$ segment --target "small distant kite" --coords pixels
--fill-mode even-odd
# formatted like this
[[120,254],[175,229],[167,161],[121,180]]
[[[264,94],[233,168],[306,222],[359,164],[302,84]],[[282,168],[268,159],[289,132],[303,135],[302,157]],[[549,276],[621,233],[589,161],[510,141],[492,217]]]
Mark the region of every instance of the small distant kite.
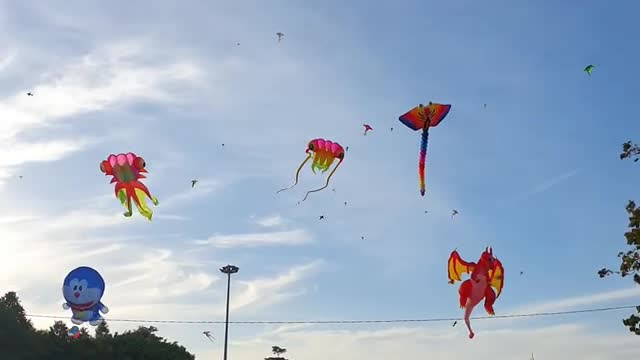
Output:
[[215,339],[213,336],[212,336],[210,331],[204,331],[203,333],[213,344]]
[[320,220],[324,219],[324,215],[320,215],[322,216],[319,216],[319,220]]
[[589,65],[584,68],[584,72],[586,72],[590,77],[592,73],[592,69],[593,70],[595,66],[591,64],[592,65]]
[[300,171],[309,159],[313,157],[311,169],[316,174],[316,169],[321,170],[322,173],[326,172],[332,165],[335,159],[339,160],[337,164],[329,174],[323,187],[313,190],[308,191],[302,201],[305,201],[309,194],[315,192],[320,191],[328,187],[331,178],[342,162],[343,162],[345,153],[341,145],[336,142],[319,138],[311,140],[307,145],[307,149],[305,151],[307,156],[297,169],[295,176],[295,181],[293,185],[287,188],[282,189],[276,192],[278,193],[293,188],[298,182]]
[[199,180],[193,179],[195,180],[191,180],[192,185],[192,189],[198,181]]
[[421,195],[424,196],[426,191],[425,184],[425,165],[428,142],[428,132],[430,127],[435,127],[446,117],[450,110],[451,105],[446,105],[429,102],[429,103],[426,107],[420,104],[398,118],[406,126],[415,131],[422,129],[422,135],[419,159],[419,187]]
[[373,130],[373,129],[370,125],[366,124],[363,124],[364,128],[364,134],[366,137],[367,132],[371,130]]
[[35,95],[31,92],[27,92],[27,95],[29,96],[33,96]]
[[283,34],[285,33],[279,32],[275,34],[278,36],[278,42],[280,42],[282,37],[286,34]]
[[127,211],[123,215],[126,217],[132,217],[132,198],[141,215],[151,221],[152,215],[152,211],[147,205],[145,196],[149,197],[154,205],[158,206],[158,200],[152,196],[147,188],[139,179],[147,178],[141,173],[146,173],[146,164],[143,158],[136,156],[136,154],[129,152],[130,153],[116,155],[110,154],[107,159],[101,162],[100,169],[106,176],[113,176],[111,183],[115,183],[115,194]]
[[459,214],[459,212],[457,210],[453,209],[451,217],[453,218],[455,215]]
[[80,330],[77,326],[73,326],[68,332],[68,336],[74,339],[78,339],[79,338],[81,334]]
[[237,42],[236,45],[239,46],[240,44],[241,43]]

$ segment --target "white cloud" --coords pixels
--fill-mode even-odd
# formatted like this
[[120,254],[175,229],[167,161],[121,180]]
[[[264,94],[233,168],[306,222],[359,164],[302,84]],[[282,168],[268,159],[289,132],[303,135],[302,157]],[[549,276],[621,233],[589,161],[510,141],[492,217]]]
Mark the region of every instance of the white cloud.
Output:
[[[602,360],[619,358],[630,359],[640,356],[640,348],[634,335],[625,334],[622,329],[614,334],[595,333],[592,329],[576,324],[563,325],[531,329],[506,329],[485,331],[472,340],[468,339],[464,330],[450,326],[438,328],[432,326],[424,328],[406,327],[396,327],[382,330],[370,329],[350,330],[352,329],[284,332],[277,331],[255,338],[231,342],[230,348],[235,357],[248,359],[268,357],[272,344],[287,348],[289,357],[308,360],[335,359],[361,359],[380,360],[400,357],[409,360],[429,358],[447,360],[470,358],[479,360],[508,359],[529,359],[532,353],[539,359],[557,360],[572,359]],[[197,355],[205,357],[218,355],[213,351],[204,351]]]
[[[84,56],[64,68],[50,74],[40,83],[33,87],[33,98],[22,92],[0,100],[0,139],[3,144],[0,148],[0,175],[7,177],[14,173],[12,167],[26,162],[59,160],[68,154],[81,150],[96,141],[81,135],[73,139],[59,140],[43,140],[35,142],[27,142],[17,137],[27,131],[39,128],[50,128],[58,121],[87,113],[101,111],[119,104],[126,103],[136,99],[146,99],[167,102],[176,101],[170,92],[164,89],[176,83],[196,84],[201,71],[198,66],[187,61],[182,61],[160,65],[143,65],[139,58],[143,56],[148,49],[147,44],[140,41],[128,41],[108,45]],[[100,140],[104,140],[103,133]]]
[[256,223],[261,226],[264,227],[270,228],[271,227],[276,227],[283,224],[284,220],[281,216],[276,214],[277,215],[273,215],[260,218],[256,220]]
[[522,195],[523,198],[546,191],[568,179],[578,173],[579,169],[573,169],[573,170],[566,172],[555,177],[549,179],[533,187],[527,191]]
[[636,299],[640,297],[640,287],[636,286],[632,288],[617,290],[586,295],[561,299],[534,304],[527,305],[518,309],[510,310],[509,313],[519,314],[526,313],[555,312],[565,311],[583,308],[605,303],[609,303],[617,300]]
[[244,247],[272,246],[281,245],[300,245],[310,243],[312,240],[311,236],[306,230],[294,230],[290,231],[286,231],[262,233],[235,234],[225,235],[214,235],[203,241],[196,242],[201,245],[206,244],[221,248]]

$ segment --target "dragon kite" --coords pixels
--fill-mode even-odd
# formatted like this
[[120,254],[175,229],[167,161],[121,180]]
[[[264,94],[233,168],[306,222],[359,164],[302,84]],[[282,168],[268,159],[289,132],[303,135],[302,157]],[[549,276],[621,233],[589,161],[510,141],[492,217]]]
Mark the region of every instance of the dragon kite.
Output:
[[318,169],[323,173],[328,170],[336,159],[339,160],[337,164],[329,174],[326,180],[326,184],[322,187],[317,189],[308,191],[302,201],[306,200],[309,194],[315,192],[320,191],[328,187],[331,178],[344,159],[345,152],[342,146],[336,142],[333,142],[329,140],[318,138],[319,139],[314,139],[309,142],[306,149],[307,156],[297,169],[295,176],[295,181],[293,185],[287,188],[282,189],[276,192],[278,193],[293,188],[298,182],[300,171],[310,158],[313,158],[311,168],[311,169],[315,174]]
[[446,105],[429,102],[427,106],[420,104],[398,118],[406,126],[415,131],[422,129],[422,135],[418,166],[419,186],[421,195],[424,196],[426,191],[425,184],[425,165],[427,152],[428,138],[428,132],[430,127],[435,127],[446,117],[450,110],[451,105]]
[[501,293],[504,283],[504,270],[500,261],[492,255],[492,247],[487,247],[480,257],[477,263],[463,261],[456,250],[451,253],[448,262],[448,281],[451,285],[456,281],[461,281],[461,275],[468,272],[471,276],[461,284],[459,290],[459,306],[464,309],[464,320],[469,331],[469,337],[471,340],[474,336],[470,323],[470,316],[475,306],[484,299],[484,308],[489,315],[495,315],[493,305]]
[[115,194],[127,211],[123,214],[126,218],[132,216],[132,199],[141,215],[151,221],[152,217],[152,211],[147,205],[145,196],[150,198],[153,204],[157,206],[159,202],[156,198],[152,196],[147,188],[139,179],[147,178],[141,173],[146,173],[146,164],[143,158],[133,153],[129,153],[116,155],[110,154],[107,159],[101,162],[100,169],[106,176],[113,176],[111,183],[115,183]]

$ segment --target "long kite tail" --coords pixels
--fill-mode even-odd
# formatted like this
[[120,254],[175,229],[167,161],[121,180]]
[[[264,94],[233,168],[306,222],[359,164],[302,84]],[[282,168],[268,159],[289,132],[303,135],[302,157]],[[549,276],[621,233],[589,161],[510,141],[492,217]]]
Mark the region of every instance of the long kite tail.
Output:
[[340,160],[336,165],[332,171],[330,173],[327,178],[326,183],[323,187],[313,190],[308,191],[302,201],[305,201],[310,193],[317,192],[322,190],[328,187],[330,180],[332,176],[338,168],[342,162],[343,160],[344,159],[340,159]]
[[283,191],[288,190],[292,188],[296,185],[297,185],[299,177],[299,174],[301,170],[308,160],[311,158],[312,155],[309,151],[308,154],[304,161],[301,163],[296,172],[295,177],[295,181],[293,185],[287,188],[281,189],[276,192],[279,193]]
[[419,185],[421,196],[424,196],[426,191],[425,182],[425,165],[427,152],[428,140],[428,131],[429,127],[427,124],[423,129],[419,157],[418,175],[419,177]]

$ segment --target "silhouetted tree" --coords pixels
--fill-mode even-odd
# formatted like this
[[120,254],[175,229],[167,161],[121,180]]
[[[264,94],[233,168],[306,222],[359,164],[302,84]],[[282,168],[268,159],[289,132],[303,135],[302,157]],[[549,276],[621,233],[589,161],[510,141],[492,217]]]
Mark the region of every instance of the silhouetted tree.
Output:
[[143,327],[112,336],[105,321],[96,328],[96,337],[92,337],[85,327],[80,328],[80,337],[75,339],[68,336],[69,327],[62,321],[57,321],[47,330],[35,330],[30,322],[26,317],[25,312],[14,292],[10,292],[0,299],[0,360],[55,360],[59,359],[72,360],[110,360],[114,359],[133,360],[194,360],[195,356],[189,353],[186,349],[175,342],[169,342],[156,334],[158,329],[154,327]]
[[[636,206],[635,202],[630,200],[626,207],[629,218],[628,231],[624,234],[630,249],[619,252],[618,256],[621,260],[619,270],[616,271],[605,268],[600,269],[597,274],[602,278],[615,273],[623,277],[632,276],[635,283],[640,286],[640,209]],[[622,151],[620,155],[620,159],[633,158],[636,162],[640,157],[640,146],[633,144],[630,141],[623,144]],[[623,320],[624,325],[637,335],[640,335],[640,306],[636,308],[637,314],[633,314],[628,318]]]
[[272,353],[276,356],[274,357],[268,357],[263,360],[288,360],[281,356],[281,355],[287,352],[287,350],[278,346],[272,346]]

